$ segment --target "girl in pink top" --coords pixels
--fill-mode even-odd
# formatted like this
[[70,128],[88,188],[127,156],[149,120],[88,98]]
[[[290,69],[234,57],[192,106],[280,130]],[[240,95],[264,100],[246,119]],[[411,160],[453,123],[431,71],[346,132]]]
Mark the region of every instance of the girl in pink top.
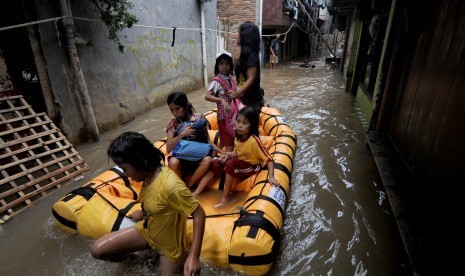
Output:
[[242,103],[239,98],[233,99],[229,96],[228,91],[237,89],[233,74],[233,61],[231,53],[226,51],[222,51],[216,54],[216,61],[214,71],[215,77],[211,82],[205,96],[205,100],[216,103],[217,105],[217,115],[218,129],[220,137],[220,141],[219,148],[225,147],[225,151],[232,151],[234,145],[235,133],[234,126],[235,128],[235,118],[239,109],[242,107]]

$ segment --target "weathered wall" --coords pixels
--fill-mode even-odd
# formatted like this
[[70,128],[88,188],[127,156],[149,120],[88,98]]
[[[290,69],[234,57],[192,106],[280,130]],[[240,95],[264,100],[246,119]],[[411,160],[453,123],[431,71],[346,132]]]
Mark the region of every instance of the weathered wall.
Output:
[[[127,50],[124,54],[120,53],[116,44],[106,38],[107,28],[103,23],[75,18],[76,35],[91,43],[78,46],[78,54],[99,132],[103,132],[132,119],[155,106],[165,104],[166,95],[175,90],[190,91],[204,86],[203,79],[201,36],[200,1],[188,0],[178,2],[133,0],[134,5],[133,12],[140,21],[136,24],[154,27],[133,27],[124,31],[120,37]],[[68,59],[61,21],[39,25],[40,39],[47,63],[47,67],[54,98],[61,120],[60,127],[70,141],[76,145],[90,139],[90,135],[85,123],[78,91]],[[71,13],[75,17],[99,19],[92,4],[87,0],[71,0]],[[207,67],[209,78],[213,76],[214,61],[216,50],[216,32],[206,31]],[[36,1],[38,19],[46,19],[60,16],[59,6],[51,6],[49,2]],[[216,29],[216,1],[208,1],[206,5],[205,28]],[[173,34],[171,27],[176,27],[175,43],[172,48]],[[187,28],[196,30],[184,30],[180,28]]]
[[271,26],[276,25],[289,25],[289,16],[284,14],[283,11],[283,1],[281,0],[264,0],[263,3],[263,15],[262,22],[263,20],[263,25]]
[[237,34],[238,28],[240,24],[246,21],[250,21],[258,24],[258,14],[259,0],[218,0],[217,9],[218,16],[219,20],[219,29],[229,33],[223,34],[225,42],[225,49],[232,53],[234,60],[238,58],[240,54],[240,48],[237,44]]

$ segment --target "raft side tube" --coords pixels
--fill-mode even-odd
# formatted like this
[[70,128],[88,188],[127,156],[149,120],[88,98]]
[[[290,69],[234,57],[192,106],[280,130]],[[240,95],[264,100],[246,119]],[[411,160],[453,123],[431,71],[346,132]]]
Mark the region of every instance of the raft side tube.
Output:
[[99,190],[99,194],[95,194],[82,209],[79,215],[77,226],[77,230],[80,235],[97,239],[108,233],[116,231],[125,227],[121,227],[124,221],[126,227],[132,224],[128,218],[134,211],[142,209],[140,203],[132,199],[118,198],[103,190]]
[[[79,223],[82,210],[97,193],[100,193],[112,198],[118,198],[127,199],[129,202],[136,201],[143,183],[133,181],[123,174],[121,169],[117,166],[106,171],[82,186],[72,191],[55,203],[52,207],[52,213],[59,226],[68,232],[73,233],[79,232]],[[106,202],[108,206],[110,203]]]
[[[90,181],[100,181],[106,185],[109,185],[109,190],[110,194],[116,197],[120,197],[125,198],[137,200],[139,194],[142,187],[142,182],[138,182],[134,181],[128,177],[123,173],[122,169],[117,166],[111,168],[95,178]],[[101,187],[94,187],[98,189]]]
[[235,222],[233,232],[230,243],[228,253],[228,260],[230,265],[234,270],[243,272],[248,275],[262,275],[269,271],[279,252],[280,242],[280,230],[272,223],[263,216],[263,211],[252,214],[247,213]]
[[[84,187],[80,187],[72,191],[55,203],[52,207],[52,213],[56,221],[60,227],[68,232],[73,233],[77,233],[77,223],[79,212],[81,211],[82,207],[86,205],[88,201],[95,193],[94,189],[89,185]],[[94,182],[92,185],[96,185]]]
[[[227,250],[228,251],[230,239],[230,233],[232,233],[234,223],[240,215],[227,215],[219,217],[209,218],[207,214],[205,226],[204,235],[202,243],[201,254],[202,261],[218,267],[229,267]],[[192,219],[189,219],[187,223],[190,237],[193,235]],[[208,207],[204,208],[208,210]]]
[[217,115],[217,109],[215,108],[203,114],[208,121],[208,129],[213,130],[218,130]]
[[52,207],[52,213],[58,224],[62,228],[69,232],[74,233],[77,229],[77,223],[79,215],[82,209],[94,195],[96,187],[100,187],[106,183],[99,180],[95,180],[95,181],[87,183],[83,186],[73,190],[61,199],[55,203]]

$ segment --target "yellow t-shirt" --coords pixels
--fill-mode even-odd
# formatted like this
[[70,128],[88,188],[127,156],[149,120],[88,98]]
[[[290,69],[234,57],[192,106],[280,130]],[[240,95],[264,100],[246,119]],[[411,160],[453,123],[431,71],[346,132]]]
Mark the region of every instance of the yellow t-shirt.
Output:
[[253,165],[259,165],[264,166],[269,161],[273,161],[272,157],[268,151],[263,145],[259,137],[255,136],[256,135],[251,135],[246,141],[242,142],[236,138],[234,142],[234,151],[236,154],[238,159],[249,163]]
[[[162,167],[161,171],[152,183],[143,187],[140,193],[140,201],[145,215],[144,219],[138,222],[135,227],[144,237],[152,248],[164,255],[172,262],[179,261],[185,251],[186,253],[191,241],[187,233],[186,223],[187,219],[198,206],[199,204],[185,184],[173,171],[166,167]],[[144,221],[146,223],[144,228]]]

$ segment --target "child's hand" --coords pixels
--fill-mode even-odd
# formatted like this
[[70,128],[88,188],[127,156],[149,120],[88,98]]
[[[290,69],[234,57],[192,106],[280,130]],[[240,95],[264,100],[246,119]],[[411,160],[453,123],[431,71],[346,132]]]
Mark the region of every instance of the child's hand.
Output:
[[225,162],[229,159],[227,154],[223,154],[219,159],[221,164],[225,164],[223,163]]
[[279,187],[280,185],[280,184],[274,177],[270,177],[269,179],[269,183],[275,187]]
[[227,156],[227,159],[230,159],[236,156],[235,152],[225,152],[225,154],[223,155]]
[[139,221],[143,219],[143,214],[142,209],[138,209],[140,210],[136,210],[130,215],[130,219],[135,222]]
[[228,94],[231,99],[234,99],[240,97],[240,93],[238,89],[237,91],[235,90],[230,90],[229,89]]
[[228,160],[234,157],[235,155],[235,153],[233,152],[225,152],[221,155],[220,159],[220,163],[223,164]]
[[231,110],[231,106],[230,105],[226,100],[222,99],[221,102],[222,100],[222,104],[225,110],[228,112]]
[[181,132],[180,136],[182,137],[186,137],[190,136],[195,135],[196,130],[191,127],[193,126],[187,126],[187,128],[186,126],[182,132]]

